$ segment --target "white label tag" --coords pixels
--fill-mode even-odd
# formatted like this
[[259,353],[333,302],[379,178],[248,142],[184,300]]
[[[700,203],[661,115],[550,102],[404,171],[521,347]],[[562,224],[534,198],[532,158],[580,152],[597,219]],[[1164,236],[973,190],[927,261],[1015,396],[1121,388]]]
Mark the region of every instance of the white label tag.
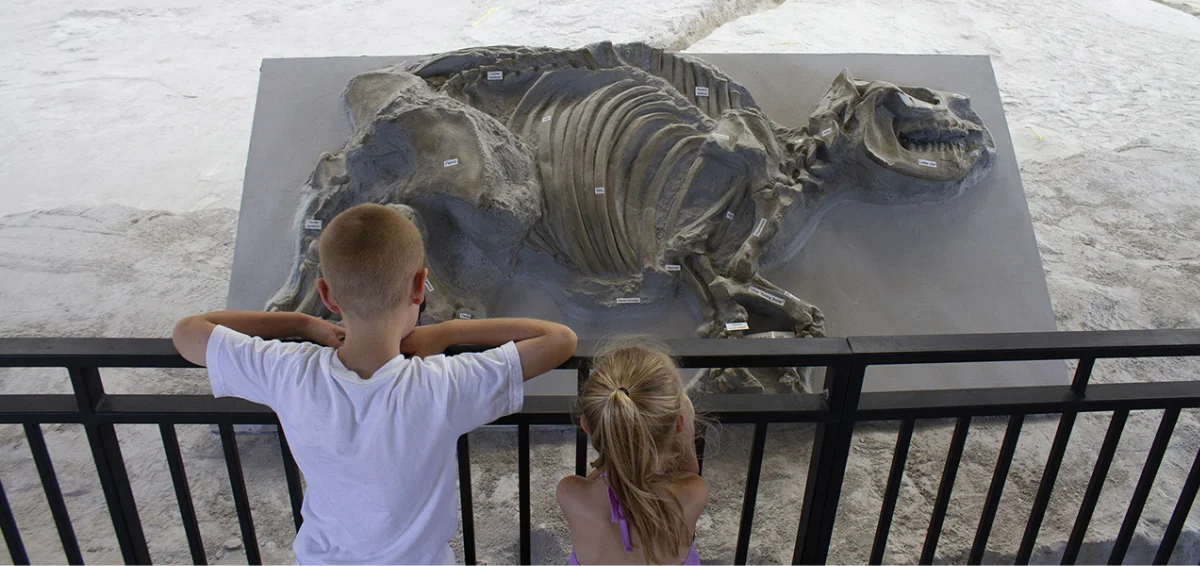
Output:
[[953,93],[952,96],[953,98],[963,100],[967,99],[967,96],[963,94],[959,93]]
[[728,331],[745,330],[749,330],[749,325],[745,322],[735,322],[731,323],[726,323],[724,328]]
[[728,140],[731,138],[727,135],[715,132],[711,135],[715,138],[721,140]]
[[449,167],[458,165],[459,161],[456,157],[453,159],[445,160],[444,163],[444,167]]
[[937,168],[937,163],[934,161],[922,159],[919,159],[918,162],[919,165],[924,167]]
[[596,187],[594,190],[596,195],[601,195],[605,194],[605,188],[603,187]]
[[487,79],[490,81],[503,80],[503,71],[487,71]]
[[622,298],[617,298],[616,300],[617,304],[640,304],[642,300],[638,297],[624,297]]
[[320,219],[306,219],[304,222],[304,228],[310,230],[318,230],[322,229],[323,223]]
[[760,219],[753,232],[753,237],[760,237],[765,226],[766,219]]
[[425,287],[427,291],[428,292],[432,292],[435,290],[433,286],[430,281],[427,278],[425,282]]
[[725,215],[725,218],[729,220],[733,220],[735,217],[734,213],[731,211],[727,211]]
[[471,314],[469,313],[463,312],[458,313],[458,318],[461,319],[465,320],[469,320],[473,318]]
[[695,96],[700,97],[705,97],[709,96],[709,89],[706,87],[695,87]]
[[982,153],[980,149],[975,149],[970,152],[969,155],[974,156],[978,156]]
[[827,136],[831,134],[833,130],[831,126],[830,128],[825,128],[825,129],[821,131],[820,135],[823,136]]
[[681,265],[675,264],[666,264],[665,267],[666,271],[671,272],[677,272],[681,271]]
[[543,117],[542,117],[541,121],[544,123],[549,122],[552,120],[552,116],[548,115]]
[[756,287],[752,286],[750,288],[751,293],[761,297],[778,306],[782,306],[785,304],[785,300],[777,296]]

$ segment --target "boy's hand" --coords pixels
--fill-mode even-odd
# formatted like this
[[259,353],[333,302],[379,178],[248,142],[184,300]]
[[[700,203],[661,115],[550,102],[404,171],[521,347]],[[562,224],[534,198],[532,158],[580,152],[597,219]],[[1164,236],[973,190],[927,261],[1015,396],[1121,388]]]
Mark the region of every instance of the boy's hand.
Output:
[[329,347],[336,348],[340,348],[345,338],[346,333],[345,329],[337,325],[322,319],[311,317],[310,318],[299,336],[305,340]]
[[443,331],[443,323],[414,327],[408,336],[402,339],[400,347],[401,353],[410,357],[427,357],[442,354],[451,344],[446,343]]

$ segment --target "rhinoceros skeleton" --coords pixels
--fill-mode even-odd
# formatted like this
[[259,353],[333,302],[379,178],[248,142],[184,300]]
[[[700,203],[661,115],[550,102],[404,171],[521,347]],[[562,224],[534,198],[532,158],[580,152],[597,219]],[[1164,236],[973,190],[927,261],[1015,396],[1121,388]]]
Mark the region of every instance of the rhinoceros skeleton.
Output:
[[[442,54],[358,75],[343,95],[355,133],[340,151],[322,155],[306,186],[296,219],[297,257],[287,281],[266,306],[270,310],[293,310],[331,318],[317,296],[319,227],[350,206],[368,202],[394,206],[414,220],[425,235],[431,277],[422,322],[485,317],[484,298],[509,279],[528,276],[529,254],[554,257],[556,268],[534,277],[555,288],[561,306],[593,313],[668,300],[681,280],[695,295],[703,318],[698,334],[713,338],[823,336],[825,320],[817,308],[763,277],[759,271],[789,258],[801,247],[823,213],[839,202],[913,203],[948,199],[964,192],[988,173],[995,156],[991,137],[963,94],[837,76],[806,124],[793,129],[767,119],[746,88],[708,63],[643,45],[600,43],[574,50],[514,47],[475,48]],[[715,375],[718,388],[759,388],[758,380],[745,370],[726,370]],[[787,370],[777,382],[795,389],[803,387],[799,371]]]

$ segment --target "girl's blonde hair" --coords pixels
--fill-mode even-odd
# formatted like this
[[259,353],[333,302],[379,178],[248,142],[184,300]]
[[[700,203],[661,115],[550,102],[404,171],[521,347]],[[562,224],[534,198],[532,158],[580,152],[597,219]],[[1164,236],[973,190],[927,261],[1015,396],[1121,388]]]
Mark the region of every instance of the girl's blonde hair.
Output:
[[582,387],[580,394],[580,410],[590,432],[592,444],[599,454],[593,466],[606,472],[609,485],[624,508],[627,522],[639,535],[646,559],[652,563],[662,563],[690,541],[691,534],[684,522],[681,503],[667,488],[672,478],[660,460],[670,450],[685,393],[679,372],[673,360],[660,348],[639,338],[637,344],[626,341],[606,347],[594,358],[592,374]]

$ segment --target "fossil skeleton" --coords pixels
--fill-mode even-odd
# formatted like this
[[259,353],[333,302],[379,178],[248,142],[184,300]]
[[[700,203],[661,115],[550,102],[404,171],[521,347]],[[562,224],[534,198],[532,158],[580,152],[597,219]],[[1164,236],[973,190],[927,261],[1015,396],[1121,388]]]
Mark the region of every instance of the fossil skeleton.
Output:
[[[819,310],[759,274],[795,254],[828,208],[850,199],[879,203],[912,203],[950,199],[985,177],[995,157],[993,140],[963,94],[853,79],[843,70],[804,126],[787,128],[766,117],[743,86],[704,61],[638,44],[599,43],[575,50],[515,47],[474,48],[433,56],[356,76],[343,95],[356,132],[339,152],[322,155],[306,186],[296,220],[298,251],[289,279],[266,306],[271,310],[295,310],[329,318],[314,289],[319,272],[316,244],[321,224],[347,208],[367,201],[396,207],[416,222],[425,235],[431,278],[423,322],[485,316],[484,299],[505,280],[527,276],[528,253],[553,257],[555,268],[535,277],[554,286],[561,305],[591,312],[670,299],[680,281],[696,295],[703,320],[698,334],[714,338],[824,336],[824,319]],[[761,389],[761,373],[735,369],[714,372],[712,384],[719,389]],[[786,368],[770,379],[780,388],[802,389],[802,372]]]

